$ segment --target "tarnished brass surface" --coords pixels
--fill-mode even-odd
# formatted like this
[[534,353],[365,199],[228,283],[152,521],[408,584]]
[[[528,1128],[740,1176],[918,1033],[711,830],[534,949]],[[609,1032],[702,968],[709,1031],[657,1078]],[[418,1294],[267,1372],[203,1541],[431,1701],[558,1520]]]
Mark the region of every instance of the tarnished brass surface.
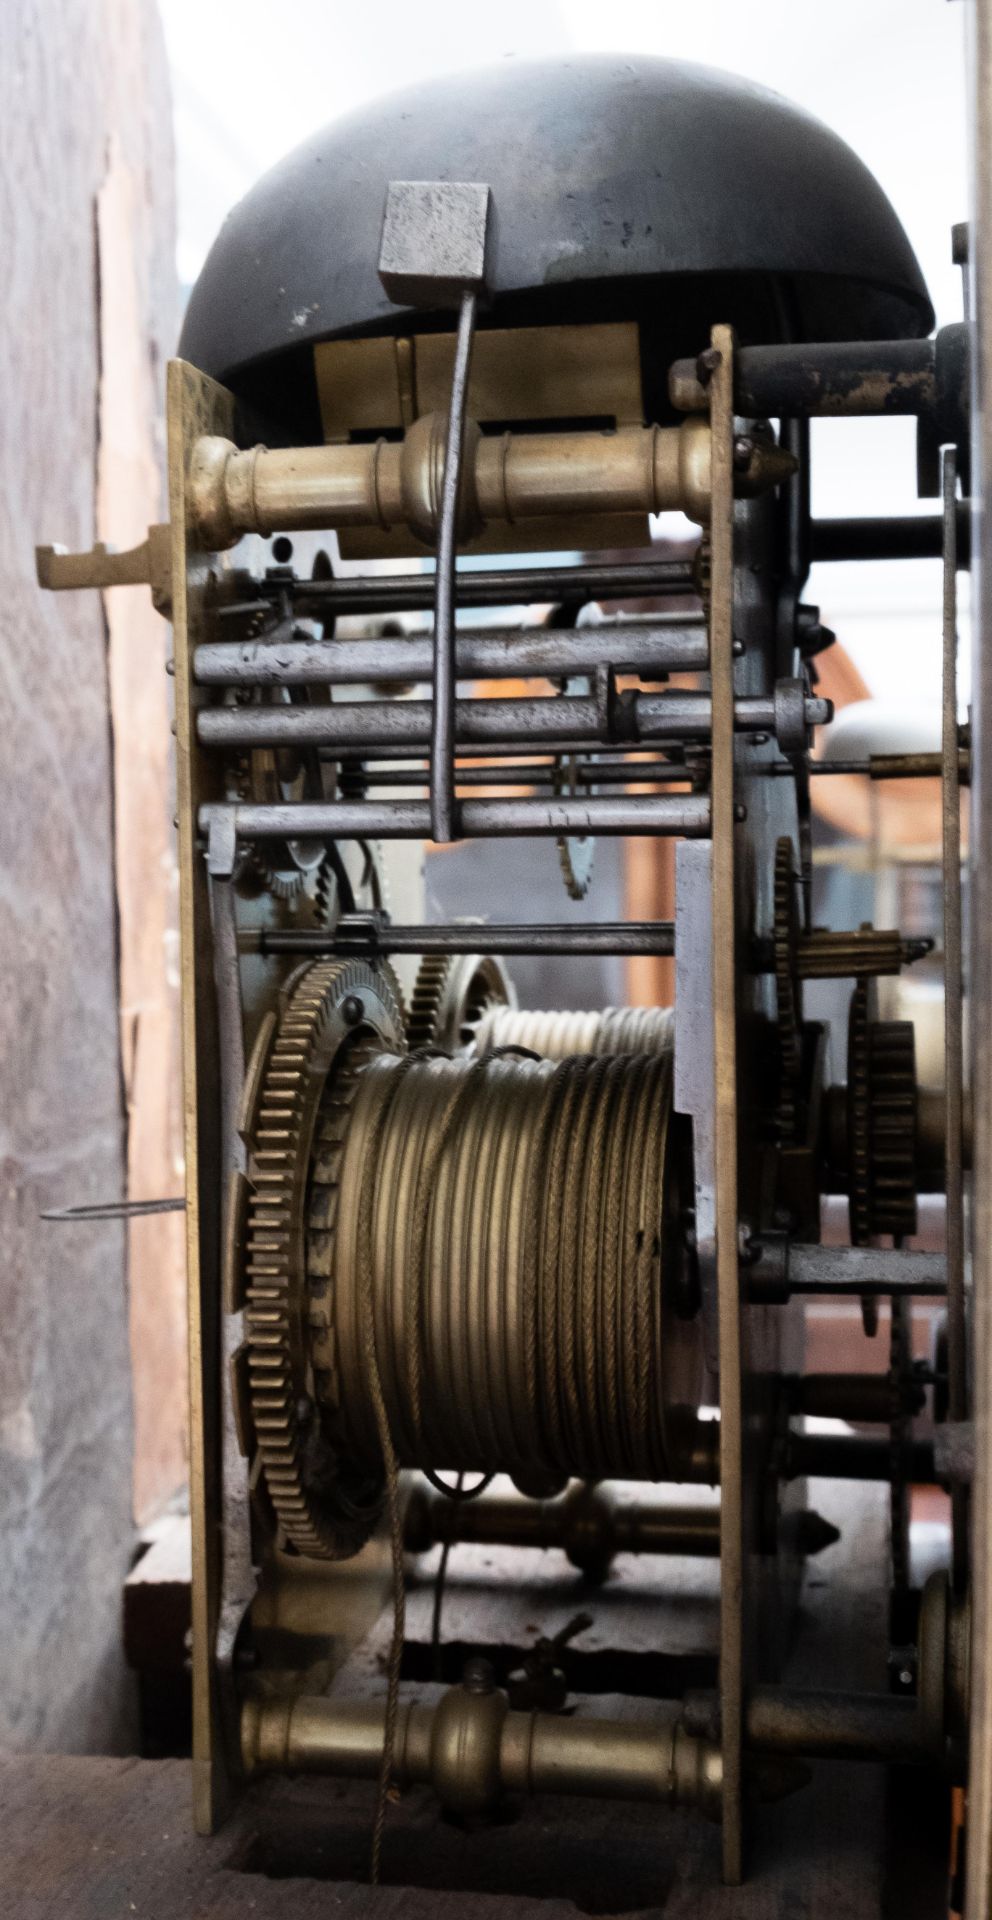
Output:
[[380,1530],[346,1561],[312,1557],[267,1541],[265,1573],[251,1610],[251,1639],[269,1690],[292,1696],[304,1689],[318,1692],[330,1684],[379,1616],[388,1596],[387,1552]]
[[37,580],[42,589],[53,591],[106,588],[117,585],[149,584],[155,609],[167,617],[171,616],[172,536],[169,523],[151,525],[145,540],[131,549],[116,551],[99,542],[88,551],[70,552],[58,546],[40,546],[35,549]]
[[[177,817],[180,874],[184,1146],[185,1150],[190,1426],[193,1644],[192,1648],[194,1817],[199,1831],[210,1831],[224,1819],[232,1796],[233,1640],[259,1575],[260,1620],[286,1611],[288,1588],[298,1582],[307,1617],[306,1658],[328,1661],[373,1621],[385,1598],[385,1560],[378,1546],[367,1554],[361,1577],[340,1590],[317,1589],[301,1556],[292,1569],[259,1545],[254,1559],[249,1531],[249,1468],[239,1455],[225,1357],[238,1336],[237,1299],[223,1300],[221,1281],[223,1183],[221,1125],[223,1077],[230,1070],[219,1045],[211,907],[207,866],[196,824],[199,805],[224,798],[227,773],[216,756],[203,755],[196,740],[195,713],[203,698],[190,666],[196,645],[217,636],[216,614],[237,594],[242,553],[220,563],[206,559],[193,533],[186,489],[192,444],[206,433],[228,438],[237,431],[234,397],[182,361],[171,363],[168,378],[171,571],[170,595],[174,630],[176,709]],[[276,1006],[289,966],[243,953],[240,968],[241,1004],[248,1047]],[[252,926],[313,923],[315,905],[305,892],[288,908],[255,882],[235,890],[239,930]],[[237,1244],[237,1209],[228,1209],[228,1244]]]
[[415,1483],[406,1506],[405,1546],[410,1553],[426,1553],[433,1544],[466,1543],[562,1550],[572,1564],[592,1579],[604,1579],[612,1561],[618,1553],[687,1555],[693,1557],[716,1557],[719,1553],[719,1507],[714,1503],[704,1506],[670,1505],[618,1497],[605,1486],[576,1482],[563,1497],[542,1499],[488,1494],[467,1502],[456,1502]]
[[482,954],[427,954],[421,959],[407,1017],[407,1041],[411,1049],[432,1045],[450,1051],[472,1045],[483,1023],[495,1012],[516,1008],[516,994],[505,966],[497,956]]
[[[510,1792],[551,1791],[693,1806],[722,1816],[724,1880],[743,1879],[756,1754],[939,1760],[963,1780],[971,1710],[969,1911],[988,1909],[992,1774],[987,1714],[992,1635],[987,1412],[992,1366],[987,1220],[992,1101],[982,1059],[988,1009],[988,662],[976,653],[972,814],[975,1130],[948,1075],[946,1155],[940,1095],[916,1090],[909,1023],[868,1021],[868,978],[895,972],[928,943],[881,931],[813,930],[809,734],[831,703],[807,700],[806,669],[833,636],[800,600],[811,554],[807,413],[917,409],[931,347],[901,341],[895,376],[854,343],[737,346],[729,325],[674,376],[681,425],[646,425],[640,359],[654,394],[661,366],[646,323],[482,331],[469,388],[470,300],[457,337],[435,331],[320,344],[314,358],[325,443],[266,448],[237,398],[180,362],[169,371],[170,522],[127,553],[37,551],[38,580],[49,589],[145,582],[175,625],[191,1423],[193,1722],[197,1825],[215,1827],[241,1774],[288,1769],[379,1780],[371,1875],[375,1882],[389,1787],[429,1781],[450,1813],[473,1820]],[[947,1242],[951,1363],[924,1376],[938,1391],[950,1371],[954,1581],[937,1574],[903,1622],[909,1568],[897,1549],[887,1648],[916,1666],[917,1702],[778,1682],[802,1557],[838,1535],[805,1507],[804,1473],[870,1474],[935,1480],[934,1445],[904,1432],[925,1387],[897,1340],[890,1376],[800,1375],[798,1294],[844,1290],[870,1252],[869,1291],[913,1292],[941,1277],[933,1256],[867,1245],[912,1232],[918,1191],[943,1179],[951,1203],[973,1145],[974,1329],[965,1320],[960,1231]],[[442,1546],[430,1639],[438,1656],[448,1546],[464,1539],[562,1546],[587,1577],[623,1548],[719,1554],[718,1685],[695,1720],[689,1703],[662,1708],[652,1725],[513,1711],[481,1658],[437,1702],[400,1701],[405,1547]],[[608,833],[681,830],[674,925],[678,1017],[664,1009],[518,1014],[497,960],[441,950],[457,929],[436,929],[410,1014],[371,955],[391,934],[369,837]],[[527,593],[562,623],[540,646],[571,647],[597,593],[631,605],[697,589],[707,628],[702,692],[622,689],[638,662],[597,655],[595,700],[544,658],[571,711],[556,720],[525,701],[459,703],[454,609]],[[334,683],[390,686],[390,698],[340,702],[320,678],[342,606],[383,619],[373,649],[430,598],[414,567],[438,550],[433,644],[419,655],[433,698],[395,706],[419,676],[368,652]],[[705,529],[691,574],[683,562],[494,572],[456,586],[456,553],[622,547],[646,538],[648,517],[673,508]],[[524,736],[563,743],[547,800],[457,800],[455,748],[468,740],[519,759]],[[957,481],[945,466],[944,888],[958,893],[960,732],[954,695]],[[692,785],[692,795],[604,799],[568,766],[570,729],[591,748],[656,739],[658,782]],[[321,1695],[385,1597],[381,1529],[386,1491],[395,1607],[384,1704]],[[847,1108],[826,1084],[823,1032],[802,1018],[801,980],[854,978]],[[699,1478],[720,1483],[719,1507],[613,1507],[599,1482]],[[853,1247],[820,1246],[820,1166],[852,1195]],[[930,550],[885,522],[834,538],[832,554]],[[401,779],[431,735],[429,800],[376,803],[367,788]],[[828,1411],[885,1419],[887,1437],[809,1435],[789,1422]],[[332,579],[338,557],[415,555],[405,578]],[[462,1476],[501,1472],[532,1500],[472,1505]],[[992,11],[974,0],[983,126],[992,94]],[[250,402],[278,439],[293,431],[262,371]],[[933,772],[935,755],[874,756],[869,773]],[[620,951],[556,934],[533,924],[533,951]],[[416,1494],[404,1522],[398,1475],[418,1468],[438,1495]],[[978,1455],[970,1543],[961,1481],[967,1446]],[[505,315],[567,311],[549,279],[554,304],[507,305]],[[296,342],[307,400],[312,415],[311,345]],[[959,974],[961,928],[948,913],[946,951]],[[393,951],[418,952],[414,925],[398,925]],[[588,879],[569,855],[567,890],[580,899]],[[316,559],[307,530],[341,534]],[[645,682],[678,663],[641,657]],[[334,951],[360,925],[367,952]],[[250,536],[294,533],[263,555]],[[976,229],[976,286],[990,278]]]
[[[611,426],[640,425],[643,419],[639,338],[636,323],[619,322],[589,325],[480,329],[475,338],[468,396],[468,413],[486,426],[522,421],[595,419]],[[313,350],[323,429],[327,441],[344,441],[357,432],[363,437],[408,427],[419,414],[446,410],[451,387],[455,334],[448,331],[411,336],[364,338],[319,342]]]
[[[503,1793],[560,1793],[693,1806],[719,1819],[721,1766],[718,1742],[685,1731],[678,1704],[660,1706],[651,1721],[635,1722],[510,1711],[505,1697],[480,1675],[478,1686],[466,1684],[448,1689],[436,1707],[407,1703],[399,1707],[392,1768],[397,1784],[431,1783],[449,1811],[464,1815],[493,1810]],[[385,1720],[382,1704],[305,1695],[293,1701],[249,1698],[242,1713],[242,1756],[247,1773],[288,1770],[344,1777],[376,1777],[380,1766]]]
[[702,1384],[698,1320],[679,1316],[691,1310],[691,1287],[679,1224],[679,1155],[671,1117],[671,1055],[547,1062],[512,1056],[370,1060],[357,1077],[342,1158],[332,1281],[341,1396],[337,1432],[350,1456],[375,1466],[380,1453],[372,1400],[366,1299],[374,1306],[375,1356],[401,1464],[530,1474],[536,1469],[588,1477],[674,1477],[680,1407],[696,1409]]
[[[489,433],[516,423],[596,424],[605,427],[640,426],[644,420],[638,329],[633,322],[480,330],[474,340],[467,410]],[[455,334],[430,332],[411,336],[321,342],[313,352],[325,437],[330,441],[365,440],[409,429],[420,414],[444,413],[449,405]],[[643,546],[649,534],[644,514],[599,516],[537,517],[515,525],[494,522],[462,541],[463,552],[549,551],[563,547],[595,549],[605,542],[622,549]],[[406,529],[377,526],[340,528],[339,545],[343,558],[361,560],[400,556],[411,549]]]
[[338,1056],[384,1047],[399,1051],[404,1045],[399,995],[387,965],[376,970],[360,960],[331,960],[303,969],[256,1075],[257,1093],[243,1127],[250,1143],[245,1248],[248,1410],[241,1416],[281,1532],[298,1553],[333,1559],[353,1555],[372,1532],[381,1506],[381,1486],[376,1474],[350,1472],[329,1446],[325,1430],[332,1424],[340,1389],[334,1346],[331,1290],[340,1157],[340,1108],[324,1099]]
[[[446,430],[445,415],[425,413],[410,426],[403,440],[270,450],[260,445],[243,450],[220,436],[203,436],[193,452],[190,480],[194,519],[201,542],[211,550],[224,550],[246,532],[357,527],[407,528],[420,545],[432,546],[439,524]],[[700,523],[710,518],[710,426],[704,418],[691,417],[675,428],[629,427],[612,432],[582,431],[481,436],[477,423],[466,423],[465,477],[461,499],[460,542],[491,521],[508,524],[546,516],[625,516],[679,509]],[[747,465],[735,473],[735,490],[748,495],[779,485],[792,469],[792,457],[770,444],[756,439]]]
[[[356,526],[407,527],[421,545],[431,545],[439,522],[446,428],[445,415],[426,413],[413,422],[401,443],[381,439],[368,443],[268,450],[260,445],[241,451],[232,442],[206,435],[195,451],[192,475],[196,524],[204,545],[216,551],[229,546],[243,533]],[[645,514],[678,507],[700,520],[708,513],[708,423],[693,418],[678,428],[625,428],[610,434],[586,431],[482,437],[477,424],[467,423],[465,471],[459,533],[461,541],[489,520],[509,523],[549,514]]]

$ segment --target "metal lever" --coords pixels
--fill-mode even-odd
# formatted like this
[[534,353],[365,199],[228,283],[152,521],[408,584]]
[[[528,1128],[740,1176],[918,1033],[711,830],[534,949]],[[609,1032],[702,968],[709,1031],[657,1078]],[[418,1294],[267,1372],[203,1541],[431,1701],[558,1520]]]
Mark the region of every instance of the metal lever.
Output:
[[466,403],[476,311],[476,292],[465,291],[461,298],[448,422],[441,514],[437,550],[435,608],[433,709],[430,759],[432,839],[439,844],[456,838],[455,759],[455,583],[460,483],[465,434]]
[[393,181],[387,189],[378,269],[383,288],[393,302],[418,306],[446,306],[458,302],[459,315],[447,430],[438,537],[435,590],[433,703],[431,737],[431,832],[434,842],[451,842],[457,835],[455,787],[455,581],[461,470],[465,438],[466,406],[477,300],[484,287],[491,204],[490,188],[480,183]]
[[145,540],[135,547],[118,552],[103,543],[96,543],[89,551],[71,552],[61,545],[38,546],[35,550],[36,576],[40,586],[49,592],[107,588],[120,585],[149,585],[156,611],[169,618],[171,610],[171,528],[165,523],[150,526]]
[[566,1675],[557,1662],[568,1643],[593,1625],[593,1615],[583,1611],[575,1616],[552,1637],[540,1636],[531,1651],[526,1655],[518,1672],[509,1677],[508,1692],[512,1707],[527,1710],[537,1710],[550,1713],[560,1713],[565,1706],[568,1690]]

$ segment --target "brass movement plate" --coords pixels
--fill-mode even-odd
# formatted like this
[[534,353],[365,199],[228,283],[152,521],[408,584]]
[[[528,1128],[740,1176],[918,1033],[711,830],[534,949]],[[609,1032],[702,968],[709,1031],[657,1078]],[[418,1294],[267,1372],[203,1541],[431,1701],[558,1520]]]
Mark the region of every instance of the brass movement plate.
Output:
[[[221,1075],[208,875],[198,820],[200,805],[223,797],[221,763],[196,742],[195,710],[206,696],[194,683],[191,662],[197,645],[218,637],[216,609],[240,591],[239,570],[265,563],[258,541],[245,541],[229,555],[204,554],[192,538],[187,486],[191,449],[203,433],[239,439],[236,400],[229,392],[181,360],[169,365],[167,386],[180,896],[181,993],[188,1303],[190,1496],[192,1541],[192,1652],[194,1817],[198,1832],[211,1833],[226,1819],[237,1790],[237,1758],[231,1753],[238,1723],[230,1661],[219,1658],[219,1648],[230,1645],[255,1585],[251,1563],[259,1564],[256,1628],[277,1635],[302,1685],[315,1670],[325,1682],[378,1616],[388,1592],[388,1547],[378,1535],[359,1559],[340,1569],[281,1554],[260,1535],[249,1541],[248,1464],[239,1453],[226,1377],[233,1328],[221,1294],[223,1174]],[[240,968],[247,1045],[293,967],[293,960],[262,960],[247,952]],[[247,935],[282,909],[266,894],[238,899],[239,932]]]
[[[644,422],[637,324],[626,323],[480,330],[474,340],[467,409],[469,417],[487,425],[550,420],[600,420],[618,426]],[[454,358],[454,332],[322,342],[314,347],[314,361],[325,440],[344,441],[358,434],[399,432],[424,412],[447,412]]]
[[[631,322],[586,325],[480,330],[474,340],[467,412],[485,431],[549,421],[578,424],[602,423],[605,428],[644,423],[638,327]],[[447,333],[322,342],[313,351],[324,438],[331,443],[401,432],[424,413],[447,411],[453,365],[455,334]],[[511,528],[488,529],[463,545],[468,554],[644,548],[649,542],[648,521],[641,515],[598,516],[583,521],[546,519]],[[338,542],[344,559],[365,560],[426,553],[406,530],[342,529]]]

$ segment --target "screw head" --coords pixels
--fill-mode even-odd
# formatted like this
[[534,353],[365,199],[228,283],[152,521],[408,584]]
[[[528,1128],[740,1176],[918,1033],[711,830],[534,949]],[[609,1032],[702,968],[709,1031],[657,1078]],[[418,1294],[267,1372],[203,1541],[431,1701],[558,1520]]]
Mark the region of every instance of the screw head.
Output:
[[495,1673],[492,1663],[483,1656],[472,1656],[466,1661],[462,1674],[462,1685],[466,1692],[475,1695],[488,1695],[494,1693],[496,1684]]
[[363,1016],[363,1010],[362,1003],[356,995],[348,995],[343,1002],[341,1008],[341,1016],[346,1026],[353,1027],[359,1024]]
[[733,449],[733,463],[734,471],[740,473],[746,473],[750,468],[755,452],[755,439],[748,435],[740,435],[735,439]]
[[697,377],[702,385],[706,386],[721,363],[722,355],[718,349],[711,347],[706,349],[697,357],[696,366]]

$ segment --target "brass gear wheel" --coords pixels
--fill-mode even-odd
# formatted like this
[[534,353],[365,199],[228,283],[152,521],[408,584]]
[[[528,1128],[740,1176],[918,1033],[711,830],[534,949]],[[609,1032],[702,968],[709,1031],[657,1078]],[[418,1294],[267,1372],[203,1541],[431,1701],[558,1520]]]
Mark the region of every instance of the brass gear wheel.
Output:
[[430,1046],[454,1053],[472,1045],[482,1020],[499,1007],[516,1007],[516,994],[507,972],[498,958],[482,954],[456,955],[439,954],[422,956],[406,1021],[407,1044],[411,1051]]
[[802,1060],[802,998],[798,967],[798,946],[801,929],[794,847],[788,835],[777,840],[773,876],[773,944],[780,1068],[779,1098],[777,1115],[780,1134],[783,1140],[794,1139],[798,1126]]
[[348,1109],[359,1072],[376,1052],[404,1052],[403,1019],[391,970],[356,960],[328,960],[304,967],[287,983],[281,1016],[263,1028],[247,1077],[244,1127],[248,1151],[245,1296],[248,1408],[260,1476],[285,1542],[300,1553],[327,1560],[355,1554],[372,1530],[381,1507],[382,1481],[346,1464],[335,1445],[337,1386],[330,1297],[339,1164]]
[[[234,765],[232,783],[235,796],[242,801],[263,804],[278,803],[293,799],[320,799],[325,797],[321,774],[314,755],[305,752],[295,757],[273,748],[264,747],[239,754]],[[243,849],[241,872],[252,884],[285,904],[294,905],[301,899],[309,883],[318,882],[326,867],[326,855],[319,841],[311,840],[288,840],[263,848],[251,842]],[[258,689],[255,703],[281,695],[292,704],[306,704],[329,699],[329,690],[282,688]]]
[[330,926],[333,922],[337,900],[337,877],[332,863],[326,851],[316,865],[307,871],[289,866],[278,868],[268,863],[260,846],[250,842],[243,850],[241,858],[241,874],[249,879],[252,891],[268,892],[281,903],[295,908],[307,892],[308,880],[312,882],[311,893],[315,925],[319,927]]

